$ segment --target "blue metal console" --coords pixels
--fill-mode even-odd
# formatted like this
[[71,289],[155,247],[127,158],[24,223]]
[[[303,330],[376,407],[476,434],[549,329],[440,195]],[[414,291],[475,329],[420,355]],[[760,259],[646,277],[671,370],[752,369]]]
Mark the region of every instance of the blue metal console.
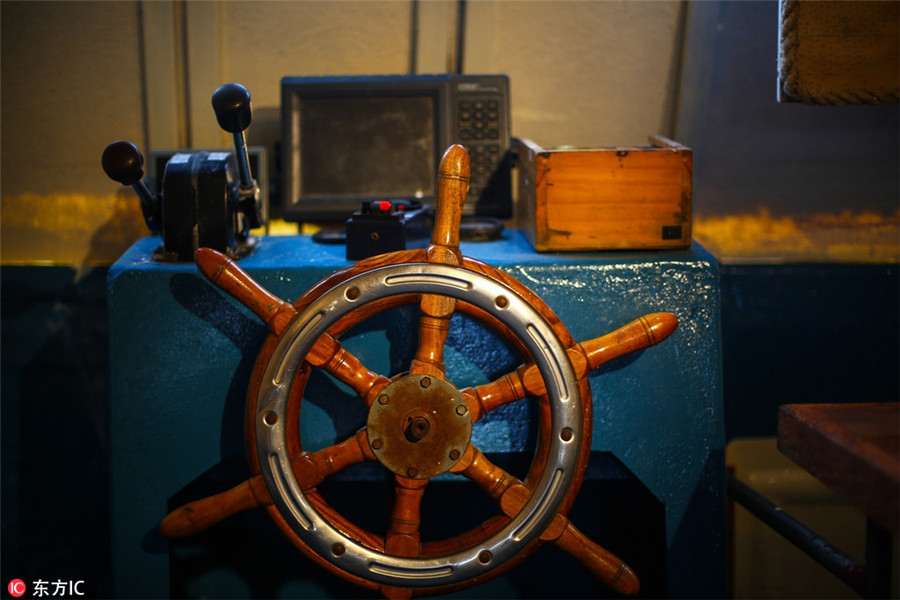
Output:
[[[622,531],[616,539],[594,539],[633,565],[649,594],[683,597],[721,597],[725,595],[725,492],[718,264],[697,244],[686,250],[658,252],[537,254],[518,231],[505,231],[502,241],[460,244],[463,253],[509,273],[542,297],[579,341],[601,336],[647,313],[667,311],[679,317],[679,329],[661,344],[608,363],[591,374],[594,420],[592,463],[571,519],[589,533],[579,518],[614,524]],[[228,535],[170,544],[156,530],[163,516],[199,486],[222,492],[243,463],[243,405],[250,372],[266,330],[253,314],[207,282],[193,264],[161,264],[150,257],[160,238],[141,239],[116,262],[108,273],[111,367],[111,461],[113,590],[116,597],[164,597],[172,595],[318,597],[342,594],[316,579],[315,567],[292,547],[260,545],[248,559],[226,557],[248,551]],[[307,236],[261,237],[254,252],[238,263],[272,293],[291,302],[325,276],[347,265],[343,246],[318,245]],[[495,334],[476,322],[455,316],[446,350],[448,377],[459,387],[487,381],[514,368],[520,360]],[[305,449],[323,447],[345,438],[366,422],[363,408],[342,385],[322,374],[308,385],[301,430]],[[405,369],[416,342],[397,325],[418,310],[401,308],[362,323],[344,336],[344,343],[368,368],[388,376]],[[525,451],[532,424],[527,403],[516,403],[475,425],[472,439],[485,453],[514,456]],[[524,597],[541,592],[504,581],[519,571],[538,572],[542,563],[569,562],[574,573],[583,566],[541,551],[510,574],[461,594],[470,597]],[[629,478],[660,507],[658,524],[649,526],[637,503],[614,496],[623,488],[602,481]],[[343,476],[334,486],[358,503],[371,501],[366,472]],[[261,510],[234,526],[269,539],[278,532]],[[285,553],[297,564],[275,583],[259,583]],[[654,552],[642,534],[659,540],[658,561],[641,573],[641,554]],[[446,490],[469,484],[449,480]],[[556,580],[554,588],[564,592],[567,583]],[[248,561],[261,563],[260,571],[246,566]]]

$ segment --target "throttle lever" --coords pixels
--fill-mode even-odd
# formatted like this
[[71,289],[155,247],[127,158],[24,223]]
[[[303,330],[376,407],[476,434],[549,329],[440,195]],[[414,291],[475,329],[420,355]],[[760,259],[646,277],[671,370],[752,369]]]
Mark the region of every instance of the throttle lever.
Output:
[[132,186],[139,197],[143,216],[148,229],[153,233],[160,233],[162,228],[162,220],[160,199],[150,191],[142,179],[144,175],[143,165],[144,161],[142,153],[132,142],[120,140],[109,144],[102,154],[101,160],[104,171],[112,180],[122,184]]
[[250,228],[257,228],[262,225],[263,219],[259,211],[259,187],[256,180],[251,175],[248,151],[244,132],[250,125],[252,119],[250,92],[243,86],[236,83],[228,83],[217,88],[212,95],[212,105],[221,128],[233,135],[240,181],[238,192],[238,204],[247,219]]
[[232,83],[221,86],[213,93],[212,102],[219,124],[234,135],[237,161],[229,153],[213,151],[177,152],[166,163],[162,178],[162,192],[154,195],[142,181],[144,159],[137,147],[128,141],[116,141],[106,148],[102,157],[102,168],[111,179],[134,188],[140,198],[143,215],[150,232],[162,234],[163,244],[153,254],[155,259],[169,261],[190,261],[198,247],[209,247],[236,258],[247,254],[256,243],[249,234],[249,230],[260,227],[265,220],[267,210],[259,201],[259,186],[251,176],[248,151],[243,134],[251,120],[249,92],[242,85]]

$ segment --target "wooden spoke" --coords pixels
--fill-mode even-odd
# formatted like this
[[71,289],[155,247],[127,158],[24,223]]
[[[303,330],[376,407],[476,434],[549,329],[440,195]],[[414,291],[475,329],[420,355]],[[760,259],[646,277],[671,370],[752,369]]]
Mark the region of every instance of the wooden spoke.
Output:
[[354,355],[344,348],[342,344],[328,333],[324,333],[317,341],[306,357],[307,361],[314,366],[322,368],[353,389],[366,405],[370,406],[380,390],[391,382],[388,378],[370,371]]
[[511,518],[517,514],[530,496],[530,491],[515,477],[492,463],[471,443],[460,460],[450,471],[461,474],[474,482],[498,502],[501,510],[505,515]]
[[459,231],[463,205],[469,188],[470,170],[469,155],[461,145],[452,145],[445,151],[439,166],[436,214],[430,245],[427,252],[427,259],[429,263],[451,264],[460,265],[462,257],[459,248]]
[[[227,491],[189,503],[171,512],[161,523],[160,530],[166,537],[175,538],[193,535],[235,514],[252,508],[269,506],[273,503],[261,474],[257,474]],[[360,430],[352,438],[315,452],[304,452],[292,460],[292,466],[301,488],[307,491],[320,483],[327,477],[353,464],[367,460],[375,460],[375,456],[369,448],[365,430]]]
[[352,437],[332,446],[313,452],[304,452],[292,459],[292,464],[296,478],[302,489],[307,490],[317,486],[327,477],[351,465],[366,461],[375,461],[376,457],[369,446],[366,430],[362,428]]
[[385,541],[385,552],[396,556],[413,557],[418,556],[420,536],[419,532],[420,518],[420,507],[425,488],[429,480],[425,479],[418,480],[395,476],[395,498],[391,516],[389,529]]
[[420,305],[421,314],[419,319],[418,334],[419,338],[417,351],[410,368],[410,374],[424,374],[443,377],[445,370],[443,359],[444,347],[449,331],[449,323],[455,309],[455,299],[433,295],[423,295]]
[[[582,353],[587,364],[584,372],[588,372],[616,358],[657,344],[669,337],[677,329],[678,319],[674,314],[662,312],[645,315],[610,333],[600,337],[580,344]],[[576,365],[576,370],[580,369],[581,365]]]
[[540,379],[539,370],[532,364],[521,366],[517,369],[500,377],[492,382],[472,388],[466,388],[460,391],[467,402],[473,423],[481,419],[489,412],[503,405],[517,401],[530,394],[524,386],[524,382],[520,371],[532,369]]
[[[395,476],[395,498],[388,532],[385,538],[385,552],[392,555],[406,557],[418,557],[420,552],[420,536],[419,532],[421,500],[428,480],[416,480]],[[412,597],[412,589],[383,585],[379,589],[385,597],[391,600],[405,600]]]
[[[551,542],[571,555],[588,568],[606,585],[618,592],[627,595],[636,594],[640,588],[639,580],[631,568],[620,559],[588,538],[570,522],[565,515],[558,513],[540,537],[544,541]],[[522,509],[531,495],[531,491],[519,480],[491,462],[474,446],[470,445],[463,457],[453,470],[469,478],[496,500],[503,514],[513,519]]]
[[[610,588],[623,595],[636,595],[640,590],[640,583],[639,579],[632,569],[618,557],[594,542],[578,529],[564,515],[558,514],[554,520],[541,537],[544,541],[548,541],[569,554],[590,570],[599,579]],[[551,537],[559,530],[559,537]]]
[[[580,379],[601,365],[626,354],[658,344],[674,332],[678,323],[675,315],[665,312],[648,314],[604,336],[578,344],[568,349],[568,355],[575,369],[576,377]],[[490,383],[461,391],[469,405],[473,423],[500,406],[530,396],[543,396],[547,391],[537,366],[528,363]]]
[[171,512],[160,524],[160,530],[166,537],[177,538],[189,536],[200,532],[220,522],[233,515],[255,507],[271,505],[272,501],[261,475],[256,475],[227,491],[192,502]]
[[290,303],[283,301],[267,291],[226,255],[210,248],[199,248],[194,255],[195,261],[200,271],[215,285],[239,301],[256,314],[268,327],[273,334],[279,335],[297,313]]
[[[214,284],[249,308],[266,324],[274,335],[279,335],[298,312],[292,305],[278,298],[266,290],[226,255],[210,248],[200,248],[195,253],[195,260],[201,272]],[[327,333],[321,336],[308,354],[307,359],[313,365],[324,369],[349,386],[369,405],[382,387],[390,382],[387,378],[369,371],[331,335]]]
[[[470,170],[468,153],[460,145],[453,145],[444,153],[439,168],[436,213],[431,242],[426,253],[427,262],[434,264],[444,264],[458,266],[463,262],[459,247],[459,229],[462,209],[468,189]],[[419,346],[410,368],[411,374],[426,374],[444,377],[443,352],[451,318],[455,310],[456,300],[449,297],[425,294],[420,301]]]

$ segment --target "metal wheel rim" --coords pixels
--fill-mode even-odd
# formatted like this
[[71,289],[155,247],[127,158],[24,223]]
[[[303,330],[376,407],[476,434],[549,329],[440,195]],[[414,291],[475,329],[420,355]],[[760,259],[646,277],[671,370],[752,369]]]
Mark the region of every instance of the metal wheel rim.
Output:
[[[276,507],[293,531],[318,555],[348,573],[391,586],[422,587],[450,585],[475,578],[509,560],[539,536],[555,516],[575,475],[582,432],[582,400],[568,353],[542,315],[512,289],[484,275],[456,267],[425,263],[411,263],[372,269],[343,281],[317,298],[289,324],[280,337],[265,368],[256,403],[255,430],[260,470]],[[287,408],[291,383],[304,357],[328,327],[357,307],[385,297],[414,293],[444,295],[468,302],[495,316],[515,333],[527,347],[544,380],[551,407],[551,438],[547,463],[525,507],[500,531],[475,546],[443,556],[424,558],[399,557],[372,550],[340,532],[314,508],[294,477],[287,449]]]

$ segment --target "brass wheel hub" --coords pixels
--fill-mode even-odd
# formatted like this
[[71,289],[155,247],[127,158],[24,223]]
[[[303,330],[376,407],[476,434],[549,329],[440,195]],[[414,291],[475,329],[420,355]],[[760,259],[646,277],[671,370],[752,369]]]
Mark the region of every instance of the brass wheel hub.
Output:
[[404,375],[385,387],[370,407],[367,423],[368,442],[381,464],[397,475],[414,479],[428,479],[444,473],[457,463],[468,445],[471,435],[472,424],[466,401],[454,386],[442,378],[426,375]]

